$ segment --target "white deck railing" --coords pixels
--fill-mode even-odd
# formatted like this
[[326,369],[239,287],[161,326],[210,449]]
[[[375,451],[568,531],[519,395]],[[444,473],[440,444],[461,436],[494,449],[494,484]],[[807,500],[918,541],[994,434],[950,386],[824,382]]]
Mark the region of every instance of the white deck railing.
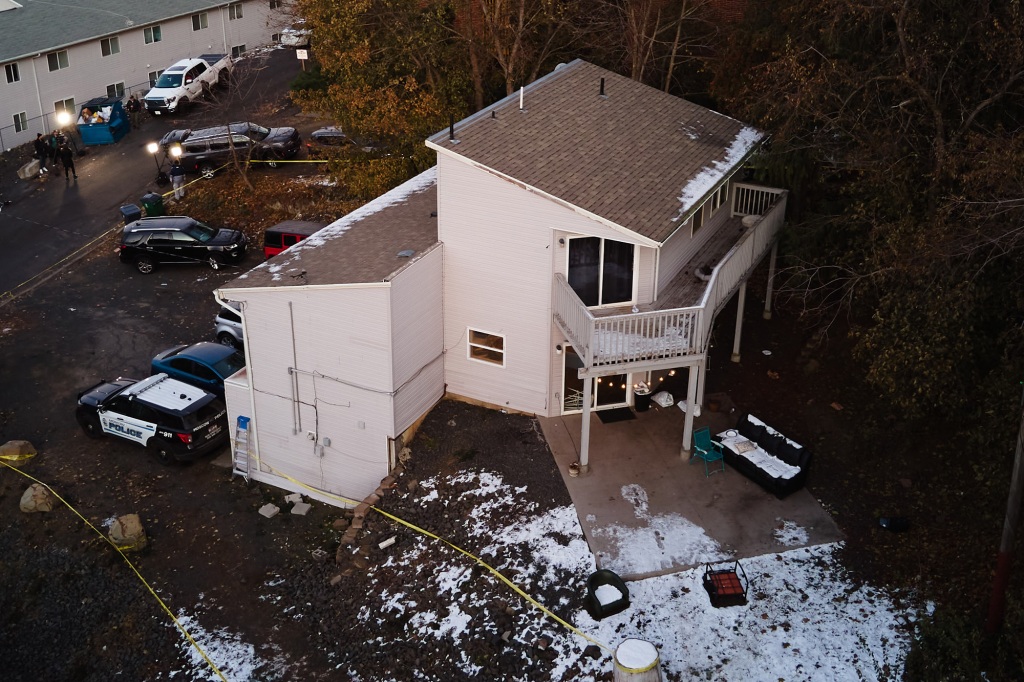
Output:
[[714,268],[702,301],[698,306],[667,310],[597,317],[590,312],[569,285],[564,275],[555,274],[553,290],[553,315],[587,368],[651,362],[705,353],[714,316],[771,246],[783,224],[787,193],[783,190],[739,184],[734,186],[732,216],[761,215],[761,219],[743,234],[735,245]]

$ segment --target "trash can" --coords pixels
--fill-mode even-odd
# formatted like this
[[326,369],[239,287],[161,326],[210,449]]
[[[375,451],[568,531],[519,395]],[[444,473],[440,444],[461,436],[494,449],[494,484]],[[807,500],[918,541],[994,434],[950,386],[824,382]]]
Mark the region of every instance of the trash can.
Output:
[[140,200],[147,217],[164,216],[164,207],[162,195],[151,192],[142,196]]
[[651,394],[649,390],[646,393],[639,390],[634,390],[634,407],[636,412],[644,412],[649,410],[651,402]]
[[137,205],[129,204],[120,207],[120,212],[125,225],[140,219],[142,216],[142,211]]

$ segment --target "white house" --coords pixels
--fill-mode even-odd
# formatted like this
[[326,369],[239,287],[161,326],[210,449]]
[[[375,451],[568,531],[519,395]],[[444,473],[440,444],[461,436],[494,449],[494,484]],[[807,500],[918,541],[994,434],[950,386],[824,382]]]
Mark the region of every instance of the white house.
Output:
[[220,289],[217,297],[242,303],[248,370],[231,381],[228,394],[229,415],[251,418],[250,450],[259,458],[250,475],[294,490],[296,481],[355,500],[368,494],[393,465],[404,434],[445,393],[504,408],[548,417],[582,411],[581,465],[589,466],[590,411],[632,405],[635,385],[677,377],[676,398],[688,401],[682,450],[689,451],[694,407],[702,402],[706,356],[713,319],[734,293],[740,293],[739,330],[747,276],[773,248],[785,213],[786,191],[743,183],[737,175],[764,135],[736,120],[577,60],[427,140],[437,152],[437,166]]
[[232,53],[236,56],[250,49],[268,44],[292,19],[286,0],[242,0],[231,2],[212,0],[162,0],[158,2],[127,2],[115,0],[91,0],[73,3],[58,3],[35,0],[0,0],[0,64],[4,65],[0,81],[0,148],[8,149],[34,139],[36,135],[56,128],[55,113],[66,109],[77,114],[75,104],[106,95],[118,96],[147,91],[163,69],[180,59],[207,53]]

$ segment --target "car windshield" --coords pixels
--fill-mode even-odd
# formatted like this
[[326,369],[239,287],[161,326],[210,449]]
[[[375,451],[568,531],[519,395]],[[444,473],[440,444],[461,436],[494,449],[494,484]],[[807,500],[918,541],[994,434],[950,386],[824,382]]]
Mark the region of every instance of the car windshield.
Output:
[[222,377],[227,378],[245,366],[245,359],[241,352],[236,351],[230,355],[213,365],[213,369]]
[[204,243],[209,241],[217,235],[218,230],[200,222],[196,221],[190,226],[183,230],[184,233],[200,242]]
[[259,125],[255,124],[251,124],[250,129],[252,136],[258,141],[265,139],[270,133],[269,129]]
[[179,73],[165,73],[161,75],[156,84],[155,88],[176,88],[181,86],[183,74]]

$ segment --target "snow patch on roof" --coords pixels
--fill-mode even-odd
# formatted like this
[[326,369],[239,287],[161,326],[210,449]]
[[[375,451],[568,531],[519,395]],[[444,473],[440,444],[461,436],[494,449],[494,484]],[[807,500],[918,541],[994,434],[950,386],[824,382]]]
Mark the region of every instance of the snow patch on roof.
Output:
[[[691,179],[682,189],[679,195],[680,208],[672,221],[678,221],[692,208],[695,203],[712,189],[725,175],[729,171],[740,162],[743,158],[762,138],[762,133],[754,128],[744,126],[738,133],[726,151],[724,157],[706,166]],[[695,131],[686,132],[692,135]]]
[[[286,251],[273,259],[255,267],[252,272],[263,268],[270,273],[274,281],[281,281],[287,276],[301,272],[301,261],[303,252],[309,249],[318,247],[330,240],[340,237],[351,227],[360,221],[387,208],[406,201],[413,195],[429,189],[437,182],[436,166],[429,169],[344,216],[291,247]],[[249,273],[245,273],[237,279],[245,279]]]

